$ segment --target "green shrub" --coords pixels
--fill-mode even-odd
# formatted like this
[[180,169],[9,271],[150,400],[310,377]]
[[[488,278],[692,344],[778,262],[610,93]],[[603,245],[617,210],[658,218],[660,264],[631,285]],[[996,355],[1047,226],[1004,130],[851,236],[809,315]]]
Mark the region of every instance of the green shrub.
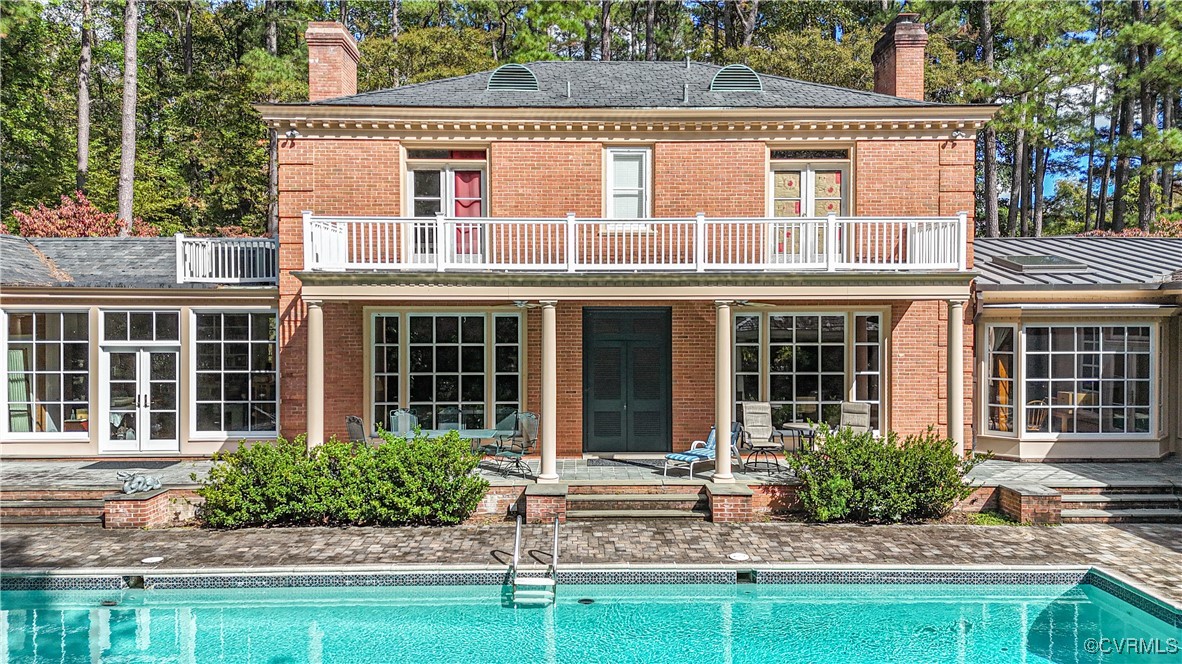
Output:
[[893,431],[879,438],[869,433],[856,433],[848,428],[821,435],[815,450],[788,459],[793,472],[803,483],[800,493],[803,508],[810,519],[823,522],[842,520],[884,522],[914,521],[945,516],[956,502],[968,496],[972,489],[964,483],[963,477],[979,460],[958,458],[953,441],[938,436],[930,426],[925,433],[906,437],[901,442]]
[[381,445],[371,446],[331,440],[309,451],[303,437],[243,445],[237,451],[216,454],[215,463],[197,493],[206,500],[198,513],[208,526],[226,528],[271,525],[436,525],[461,523],[476,508],[488,487],[488,481],[471,473],[481,458],[455,433],[432,440],[419,435],[411,441],[383,432]]

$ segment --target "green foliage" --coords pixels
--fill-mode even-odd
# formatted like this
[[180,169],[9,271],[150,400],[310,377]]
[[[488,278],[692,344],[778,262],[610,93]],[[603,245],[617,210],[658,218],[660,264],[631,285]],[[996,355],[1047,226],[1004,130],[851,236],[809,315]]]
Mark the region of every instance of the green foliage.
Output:
[[419,436],[409,441],[384,432],[382,443],[374,447],[332,440],[309,451],[302,436],[293,441],[283,440],[242,445],[237,451],[217,454],[212,468],[198,492],[205,500],[199,515],[208,526],[230,528],[270,525],[450,525],[460,523],[475,509],[488,487],[488,481],[472,473],[481,458],[456,433],[434,439]]
[[810,519],[823,522],[848,520],[853,521],[889,522],[912,521],[942,517],[949,512],[957,500],[967,497],[972,489],[963,482],[963,477],[979,460],[958,458],[953,441],[938,436],[931,427],[925,433],[906,437],[901,441],[893,431],[878,439],[871,433],[856,433],[848,428],[822,435],[816,449],[788,459],[790,467],[803,484],[800,496],[806,513]]
[[1003,513],[995,511],[984,511],[975,513],[969,515],[969,520],[972,525],[987,526],[1015,526],[1020,524]]
[[447,28],[422,28],[402,34],[397,41],[384,37],[371,38],[363,41],[360,47],[362,60],[359,66],[358,91],[364,91],[394,87],[488,70],[496,66],[489,49],[490,38],[488,34],[472,28],[453,29]]

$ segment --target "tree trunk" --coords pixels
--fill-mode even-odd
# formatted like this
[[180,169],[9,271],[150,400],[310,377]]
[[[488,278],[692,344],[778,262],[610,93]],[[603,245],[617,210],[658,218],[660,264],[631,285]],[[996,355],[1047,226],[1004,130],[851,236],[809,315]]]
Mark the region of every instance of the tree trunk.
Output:
[[390,36],[393,41],[397,41],[402,31],[400,17],[402,0],[390,0]]
[[645,34],[645,59],[648,61],[655,61],[657,57],[655,38],[656,0],[648,0],[646,11]]
[[138,20],[136,0],[127,0],[124,12],[124,56],[121,155],[118,185],[118,217],[121,223],[120,236],[130,235],[133,219],[133,196],[136,138],[137,70],[137,28]]
[[594,20],[586,20],[584,24],[586,35],[584,42],[584,61],[590,61],[593,57],[593,37],[595,25]]
[[1030,236],[1030,223],[1033,206],[1031,180],[1031,173],[1033,169],[1033,164],[1038,147],[1034,140],[1030,140],[1025,150],[1020,182],[1022,189],[1022,205],[1019,211],[1020,219],[1020,231],[1022,236]]
[[275,12],[276,12],[275,0],[265,0],[264,7],[264,11],[266,23],[266,51],[272,55],[277,55],[279,39],[278,34],[278,25]]
[[90,123],[90,92],[89,88],[92,59],[92,12],[90,0],[82,0],[82,19],[80,39],[81,46],[78,73],[77,128],[77,149],[76,190],[85,193],[87,189]]
[[1033,237],[1041,237],[1043,232],[1045,200],[1044,195],[1044,182],[1050,147],[1037,147],[1035,154],[1035,165],[1033,205]]
[[600,42],[600,57],[601,61],[611,61],[611,0],[601,0],[601,14],[600,27],[601,31]]
[[[1125,227],[1127,208],[1125,196],[1130,176],[1130,164],[1129,147],[1132,136],[1132,118],[1134,111],[1134,97],[1126,91],[1122,91],[1120,121],[1118,125],[1118,134],[1116,166],[1113,200],[1112,231],[1117,232],[1123,231]],[[1132,75],[1135,65],[1134,47],[1128,47],[1126,57],[1124,77]]]
[[1102,166],[1100,187],[1097,199],[1096,218],[1094,230],[1104,230],[1109,201],[1108,188],[1111,174],[1113,150],[1115,141],[1116,126],[1119,114],[1119,106],[1113,105],[1114,115],[1109,120],[1107,145]]
[[192,0],[184,2],[183,13],[177,12],[181,14],[181,30],[183,73],[187,77],[192,76],[194,59],[193,51],[192,30],[192,19],[193,5]]
[[347,0],[339,0],[338,9],[339,17],[338,19],[341,24],[347,26],[348,24],[347,20],[348,16],[348,5]]
[[[984,128],[983,166],[984,210],[988,237],[996,237],[1000,236],[997,182],[997,133],[991,123]],[[994,37],[991,19],[991,0],[985,0],[982,4],[981,27],[981,36],[983,60],[989,76],[993,75],[994,61]]]
[[[1092,210],[1094,175],[1094,162],[1096,143],[1096,121],[1099,84],[1102,78],[1099,60],[1093,75],[1091,101],[1088,126],[1089,138],[1089,145],[1086,176],[1085,201],[1085,211],[1083,223],[1083,232],[1088,232],[1092,214]],[[1102,1],[1099,5],[1099,11],[1096,34],[1097,42],[1103,41],[1104,31],[1104,5]]]
[[[1152,188],[1153,170],[1150,153],[1149,140],[1156,128],[1156,93],[1149,80],[1147,71],[1154,56],[1156,44],[1143,43],[1138,47],[1139,73],[1139,98],[1141,109],[1141,151],[1138,172],[1138,220],[1140,228],[1145,231],[1149,230],[1153,221],[1155,211],[1152,196]],[[1139,0],[1132,3],[1135,20],[1139,22],[1145,22],[1144,5]]]
[[1022,193],[1022,173],[1026,159],[1025,129],[1020,127],[1015,132],[1015,142],[1011,180],[1010,195],[1007,214],[1007,227],[1011,235],[1018,235],[1018,226],[1017,221],[1023,198]]
[[738,43],[743,47],[747,47],[751,46],[753,35],[755,29],[759,6],[759,0],[746,0],[733,3],[734,12],[738,17],[741,24],[741,36]]
[[[1161,197],[1161,205],[1165,213],[1173,212],[1172,197],[1172,183],[1175,164],[1168,161],[1162,165],[1160,177]],[[1162,106],[1163,110],[1162,115],[1163,120],[1162,125],[1163,131],[1168,131],[1174,124],[1174,115],[1175,95],[1173,91],[1168,91],[1164,94]]]

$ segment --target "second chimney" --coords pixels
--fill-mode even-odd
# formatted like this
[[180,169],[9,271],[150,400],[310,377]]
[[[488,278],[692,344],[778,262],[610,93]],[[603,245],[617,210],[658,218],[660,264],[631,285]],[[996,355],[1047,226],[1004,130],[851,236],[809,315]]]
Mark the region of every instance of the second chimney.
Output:
[[872,57],[874,72],[874,92],[918,100],[924,100],[925,48],[929,38],[922,23],[918,21],[918,15],[913,13],[901,13],[884,29],[884,33],[875,44]]
[[310,22],[305,35],[308,48],[309,102],[355,94],[357,90],[357,65],[360,55],[356,42],[345,26],[337,22]]

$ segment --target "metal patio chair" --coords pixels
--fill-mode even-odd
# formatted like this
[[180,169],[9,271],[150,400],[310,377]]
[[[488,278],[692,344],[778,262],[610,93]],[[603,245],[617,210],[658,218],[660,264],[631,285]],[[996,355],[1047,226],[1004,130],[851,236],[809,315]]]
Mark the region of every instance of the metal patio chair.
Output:
[[743,401],[741,405],[743,418],[740,450],[749,453],[744,464],[751,465],[754,459],[762,457],[769,461],[777,469],[781,468],[776,453],[785,450],[785,434],[775,429],[772,423],[772,408],[770,402]]

